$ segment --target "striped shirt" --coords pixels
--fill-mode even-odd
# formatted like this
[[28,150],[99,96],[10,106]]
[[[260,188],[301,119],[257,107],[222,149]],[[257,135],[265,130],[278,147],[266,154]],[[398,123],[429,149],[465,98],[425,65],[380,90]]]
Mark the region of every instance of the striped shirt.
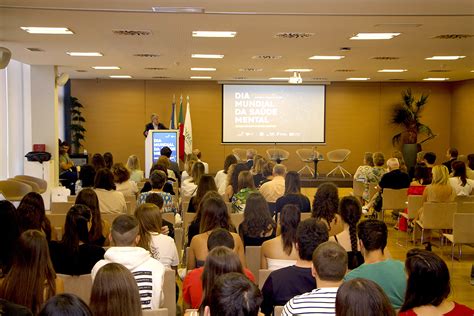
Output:
[[318,288],[310,292],[299,295],[292,298],[289,302],[285,304],[282,314],[283,316],[296,315],[302,316],[305,315],[335,315],[335,302],[338,289],[339,288],[333,287],[329,288]]

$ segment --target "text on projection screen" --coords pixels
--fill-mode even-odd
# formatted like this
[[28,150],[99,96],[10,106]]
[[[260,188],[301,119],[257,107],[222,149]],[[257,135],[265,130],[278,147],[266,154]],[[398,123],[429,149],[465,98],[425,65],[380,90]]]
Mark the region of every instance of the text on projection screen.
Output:
[[294,86],[280,85],[224,85],[223,92],[223,142],[244,143],[260,142],[265,143],[325,143],[325,86],[321,85]]

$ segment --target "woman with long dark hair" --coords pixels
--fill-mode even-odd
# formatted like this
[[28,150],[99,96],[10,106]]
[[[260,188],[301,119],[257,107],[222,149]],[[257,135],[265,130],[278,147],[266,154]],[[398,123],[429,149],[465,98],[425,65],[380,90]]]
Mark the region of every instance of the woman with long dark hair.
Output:
[[0,202],[0,278],[7,274],[10,269],[12,262],[13,255],[16,249],[16,244],[17,240],[20,235],[17,216],[15,206],[9,201],[4,200]]
[[181,184],[181,196],[184,198],[190,199],[192,196],[196,195],[198,185],[202,176],[205,174],[205,169],[204,164],[198,161],[196,161],[192,166],[191,173],[191,177],[184,180]]
[[83,300],[77,296],[72,294],[59,294],[49,299],[44,305],[38,316],[92,316],[91,310]]
[[94,191],[96,192],[99,202],[100,207],[100,211],[104,213],[126,213],[127,211],[126,202],[124,196],[121,192],[116,191],[116,187],[114,183],[114,177],[111,171],[107,168],[103,168],[98,170],[95,177],[94,186]]
[[356,268],[364,262],[364,259],[360,250],[357,234],[357,225],[362,215],[362,208],[358,199],[352,196],[346,196],[341,199],[339,206],[339,213],[341,217],[344,229],[338,234],[330,237],[329,241],[334,241],[341,245],[347,252],[348,256],[348,269],[351,270]]
[[229,248],[222,246],[218,246],[211,251],[207,257],[204,266],[204,271],[202,275],[203,300],[199,309],[201,313],[204,311],[204,307],[209,305],[212,299],[211,294],[211,290],[218,277],[224,274],[232,272],[237,272],[243,274],[243,268],[238,256]]
[[474,180],[469,179],[467,178],[466,167],[465,163],[461,161],[454,161],[452,164],[452,176],[449,180],[449,182],[455,191],[457,196],[466,196],[471,195],[474,187]]
[[256,192],[248,196],[244,211],[244,220],[240,225],[238,230],[241,238],[245,246],[260,246],[267,240],[274,238],[276,234],[276,224],[271,216],[268,208],[268,204],[264,198],[260,193]]
[[90,209],[91,213],[91,226],[89,230],[89,243],[94,244],[100,246],[108,246],[108,241],[106,237],[110,234],[110,223],[102,219],[100,211],[98,197],[94,190],[88,188],[82,190],[78,195],[75,200],[75,204],[81,204],[86,206]]
[[284,196],[277,199],[276,204],[276,216],[280,212],[285,205],[289,204],[293,204],[297,205],[302,213],[311,212],[311,204],[307,196],[301,193],[301,181],[299,173],[293,171],[289,171],[285,176],[285,187]]
[[246,163],[236,163],[229,171],[228,184],[226,189],[225,191],[224,198],[226,202],[230,202],[232,197],[235,193],[239,192],[238,187],[238,180],[239,174],[243,171],[248,171],[249,169]]
[[208,192],[203,199],[198,210],[201,214],[200,227],[200,233],[192,238],[189,249],[187,266],[189,270],[198,267],[203,266],[205,259],[208,254],[207,245],[207,241],[210,233],[217,228],[223,228],[231,232],[235,246],[234,251],[238,254],[242,264],[245,268],[245,262],[244,247],[239,235],[235,233],[235,228],[231,223],[226,204],[220,195],[216,192]]
[[224,163],[223,170],[219,170],[216,174],[214,180],[220,194],[223,195],[228,184],[227,179],[228,171],[230,166],[237,163],[237,158],[232,154],[230,154],[226,156]]
[[296,233],[297,227],[301,219],[301,214],[299,208],[293,204],[289,204],[284,206],[281,212],[279,223],[281,228],[281,234],[274,238],[266,241],[262,244],[261,251],[261,261],[260,268],[274,270],[295,264],[298,257],[298,253],[295,247],[296,239]]
[[207,192],[212,191],[217,192],[218,190],[215,181],[213,177],[209,175],[203,175],[201,178],[197,188],[197,191],[195,196],[191,197],[188,208],[187,212],[190,213],[195,213],[202,199]]
[[92,156],[91,163],[95,170],[97,172],[99,169],[106,168],[106,165],[104,157],[99,153],[97,153]]
[[328,182],[320,185],[314,197],[313,203],[312,216],[313,217],[324,222],[327,226],[329,231],[329,235],[332,236],[342,231],[342,225],[340,217],[338,213],[339,202],[338,189],[334,183]]
[[39,311],[44,301],[57,294],[63,292],[63,279],[57,278],[50,259],[48,244],[44,234],[37,230],[28,230],[23,232],[18,240],[16,251],[10,271],[5,277],[0,287],[0,297],[16,304],[22,305],[28,308],[36,315]]
[[94,316],[141,316],[142,312],[139,292],[137,284],[132,274],[127,268],[120,264],[116,263],[108,263],[99,270],[96,275],[92,286],[90,302],[89,306]]
[[91,211],[86,205],[76,204],[67,213],[62,240],[59,242],[51,242],[50,247],[51,259],[56,272],[61,274],[76,275],[89,274],[94,266],[99,260],[103,259],[105,251],[102,247],[89,243],[89,235],[88,226],[91,220]]
[[137,245],[149,251],[153,257],[162,263],[167,268],[172,268],[176,270],[179,263],[178,252],[174,240],[170,237],[161,233],[162,226],[162,222],[160,210],[155,204],[148,203],[144,203],[137,208],[134,214],[139,223],[139,233],[140,239]]
[[51,239],[52,231],[50,222],[46,215],[44,203],[42,196],[38,193],[34,192],[30,192],[24,196],[19,205],[17,209],[18,218],[18,222],[20,233],[30,229],[34,229],[39,230],[45,233],[46,238],[49,242]]
[[395,316],[396,314],[387,296],[379,285],[373,281],[367,279],[357,278],[345,282],[339,287],[336,299],[336,316]]
[[407,253],[407,257],[405,263],[405,269],[408,276],[407,287],[405,295],[405,299],[400,311],[399,315],[404,316],[429,315],[474,315],[474,310],[466,306],[454,302],[448,298],[451,291],[449,270],[444,260],[434,253],[429,251],[418,249],[412,249]]
[[235,192],[231,199],[232,205],[232,209],[234,213],[242,213],[244,210],[248,196],[252,193],[257,192],[257,191],[254,185],[253,177],[250,171],[244,170],[239,173],[238,177],[238,181],[237,192]]

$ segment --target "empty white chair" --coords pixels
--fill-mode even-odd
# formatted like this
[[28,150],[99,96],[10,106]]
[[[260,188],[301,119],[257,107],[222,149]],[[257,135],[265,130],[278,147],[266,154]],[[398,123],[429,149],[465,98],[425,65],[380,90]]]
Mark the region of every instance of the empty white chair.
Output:
[[314,177],[315,170],[312,168],[310,164],[315,162],[314,161],[319,158],[319,153],[313,149],[300,149],[296,150],[296,153],[300,160],[305,163],[304,167],[301,168],[298,172],[298,173],[302,173],[304,170],[308,170],[313,177]]
[[338,149],[329,152],[326,154],[329,162],[336,163],[337,165],[334,169],[330,171],[327,175],[328,176],[339,171],[340,171],[343,177],[345,178],[346,174],[350,176],[351,177],[352,175],[345,169],[340,165],[345,162],[348,158],[351,152],[350,150],[346,149]]
[[266,152],[269,159],[276,162],[276,163],[280,163],[283,161],[288,159],[289,157],[289,152],[283,149],[278,149],[274,148],[276,149],[268,149]]

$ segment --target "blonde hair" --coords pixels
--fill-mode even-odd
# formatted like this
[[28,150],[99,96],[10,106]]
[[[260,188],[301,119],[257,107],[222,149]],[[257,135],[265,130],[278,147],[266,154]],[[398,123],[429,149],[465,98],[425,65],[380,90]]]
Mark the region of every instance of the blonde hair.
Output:
[[432,168],[432,184],[446,185],[448,183],[449,177],[449,172],[446,166],[442,165],[437,165]]
[[140,170],[140,163],[139,158],[135,155],[130,155],[128,158],[126,167],[131,171],[138,170]]

